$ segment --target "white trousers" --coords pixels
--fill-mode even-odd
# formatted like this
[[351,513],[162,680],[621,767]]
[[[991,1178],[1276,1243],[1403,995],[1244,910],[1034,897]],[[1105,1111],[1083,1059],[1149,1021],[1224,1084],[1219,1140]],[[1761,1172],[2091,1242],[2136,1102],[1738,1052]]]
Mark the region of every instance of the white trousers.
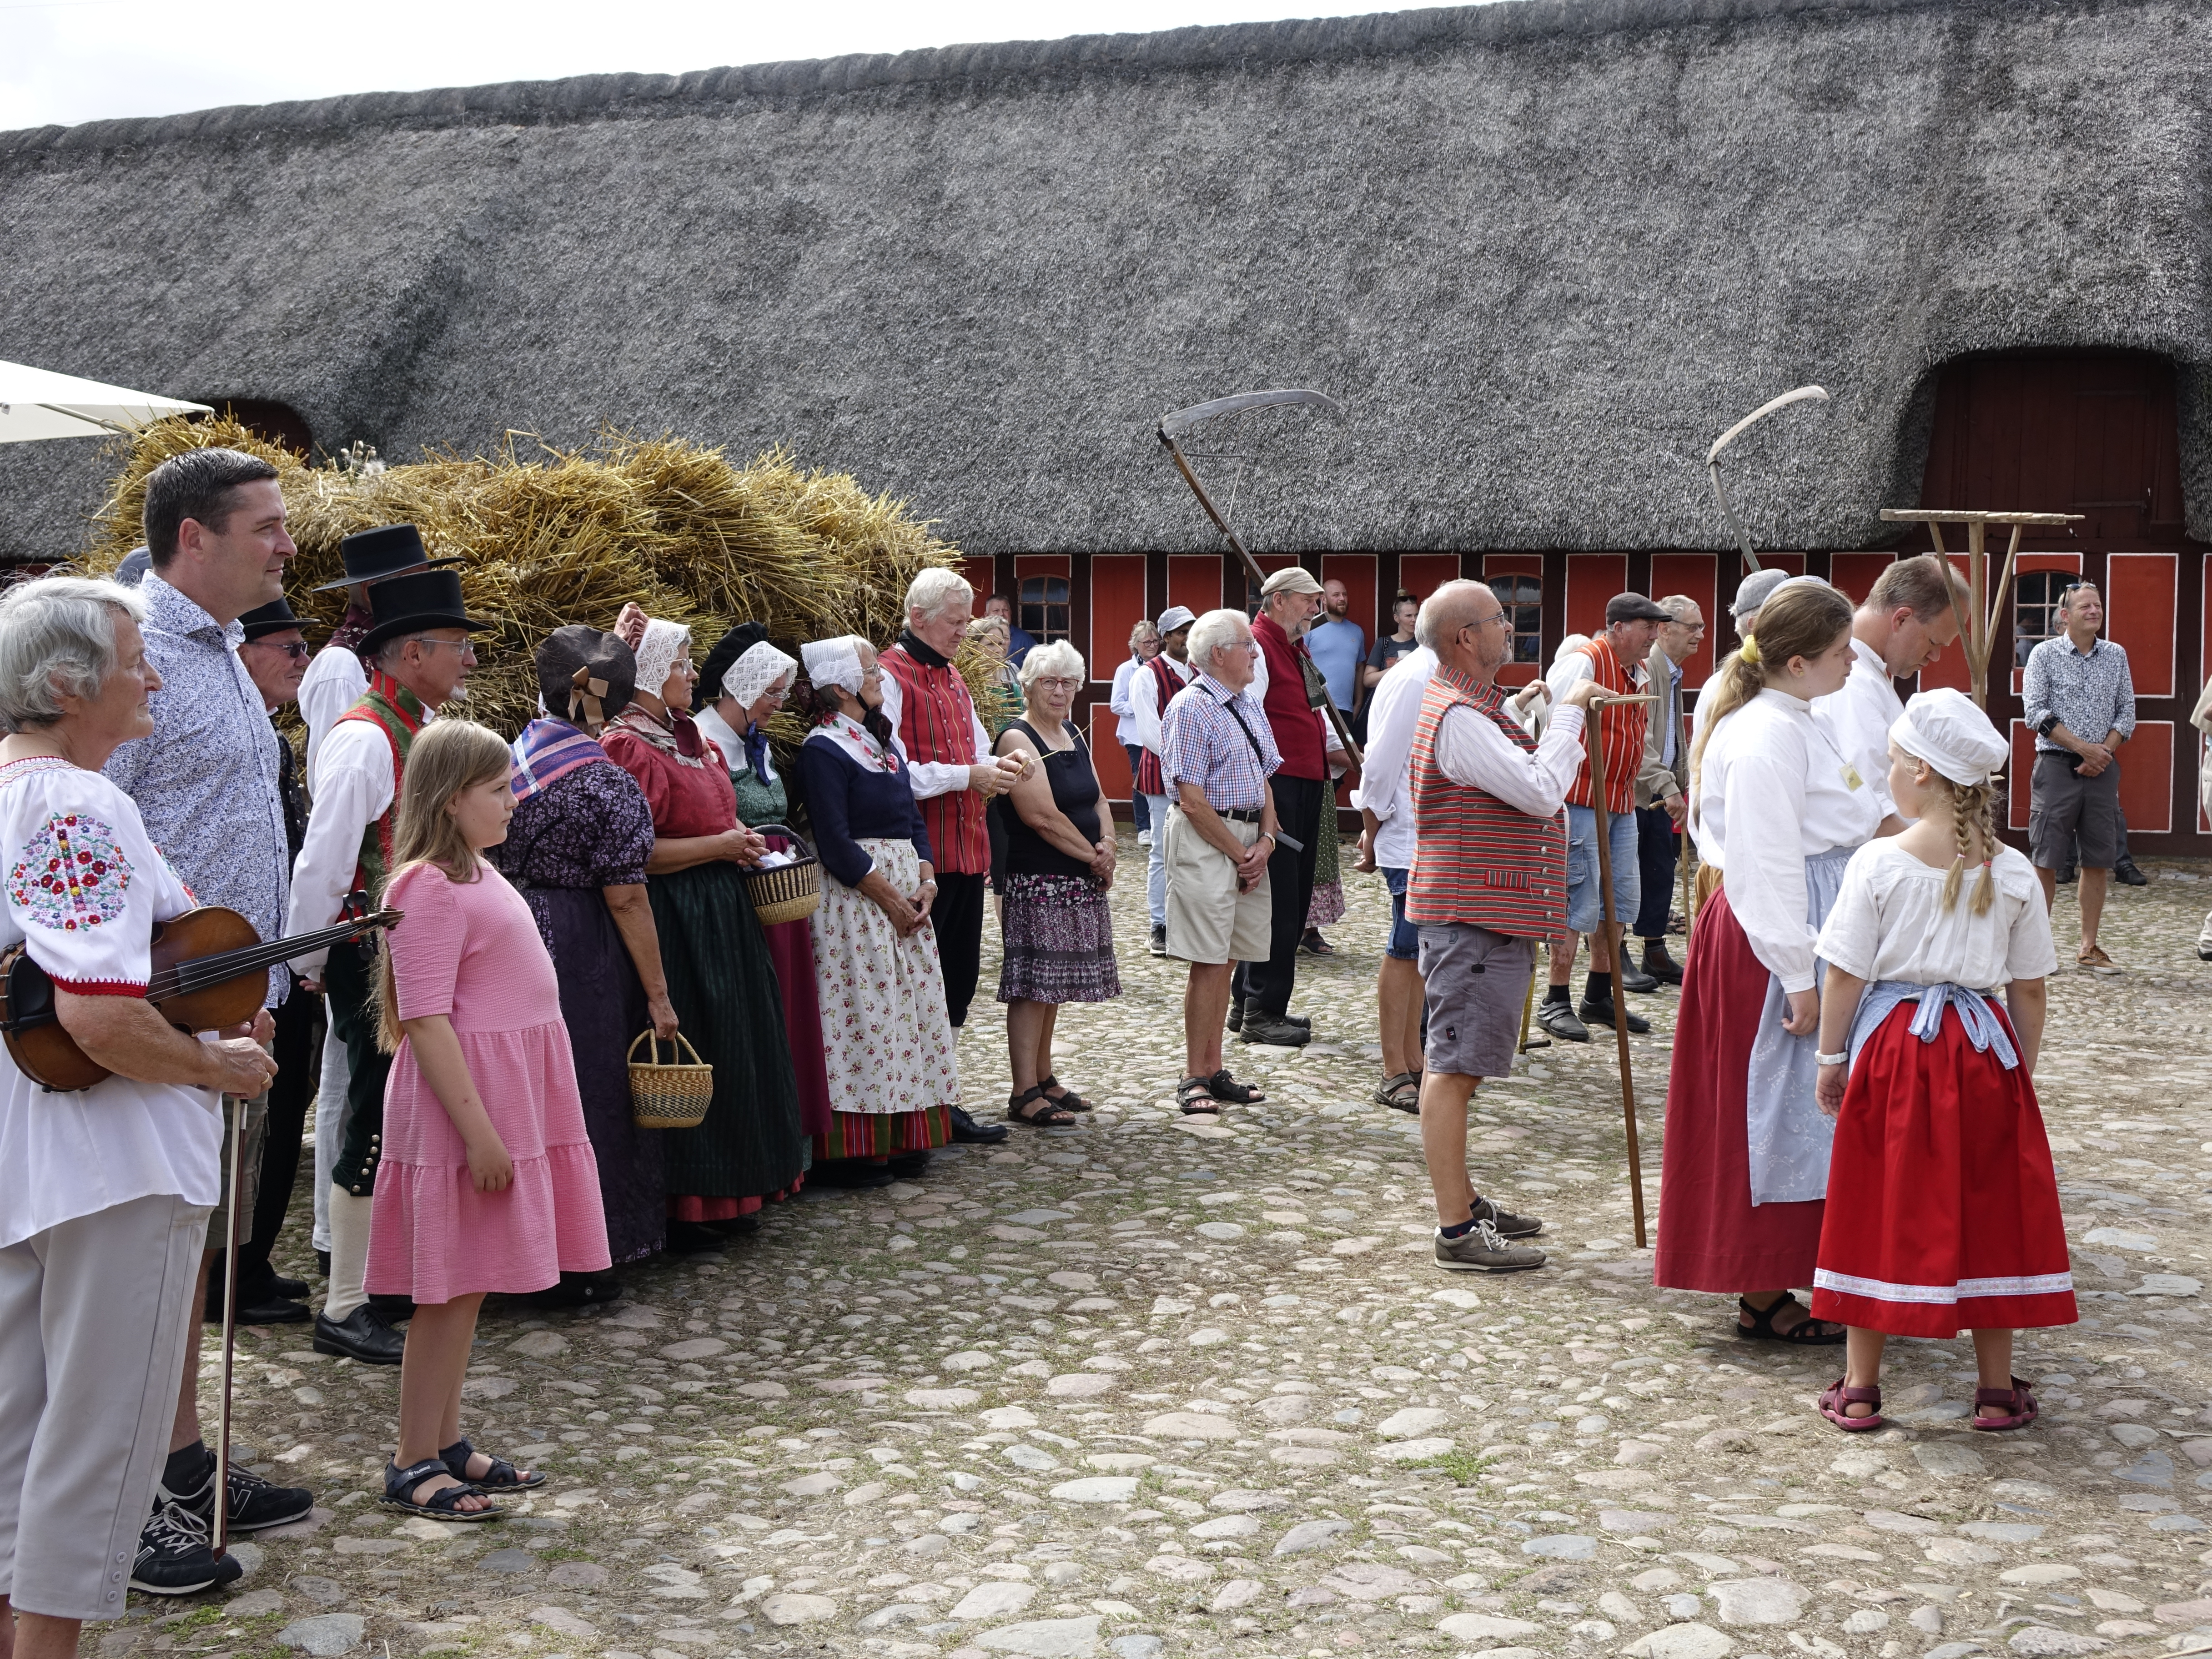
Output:
[[0,1251],[0,1594],[11,1595],[16,1610],[63,1619],[111,1620],[124,1613],[132,1564],[167,1452],[185,1347],[197,1328],[191,1304],[210,1211],[171,1194],[137,1199],[56,1226]]
[[314,1218],[313,1244],[316,1249],[327,1252],[331,1249],[329,1199],[332,1171],[341,1147],[349,1072],[345,1046],[331,1029],[325,998],[325,1030],[315,1110]]

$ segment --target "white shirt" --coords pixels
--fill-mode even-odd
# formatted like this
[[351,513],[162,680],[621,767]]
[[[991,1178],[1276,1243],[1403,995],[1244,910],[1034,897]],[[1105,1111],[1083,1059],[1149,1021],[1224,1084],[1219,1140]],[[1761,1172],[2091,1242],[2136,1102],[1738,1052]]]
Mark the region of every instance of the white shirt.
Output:
[[[294,867],[287,934],[294,935],[331,926],[352,886],[366,830],[391,808],[394,799],[392,746],[380,726],[365,720],[336,722],[326,735],[310,778],[313,803],[302,848]],[[291,960],[293,968],[305,977],[319,979],[327,949]]]
[[1566,793],[1580,774],[1584,755],[1581,741],[1586,713],[1579,708],[1563,707],[1555,711],[1534,754],[1520,749],[1490,718],[1470,708],[1458,705],[1447,712],[1437,729],[1435,756],[1438,769],[1453,781],[1476,787],[1534,817],[1550,818],[1559,813]]
[[1115,672],[1109,699],[1109,709],[1118,716],[1115,732],[1116,740],[1126,746],[1138,742],[1135,723],[1129,701],[1133,676],[1143,664],[1133,656],[1121,662]]
[[1378,866],[1410,870],[1414,860],[1417,840],[1412,808],[1411,764],[1413,746],[1426,688],[1437,665],[1434,650],[1424,646],[1398,658],[1374,687],[1368,708],[1368,739],[1361,786],[1353,791],[1351,804],[1355,809],[1373,813],[1378,823],[1372,854]]
[[[151,842],[131,799],[100,774],[41,757],[0,767],[0,869],[7,877],[0,912],[0,949],[18,943],[60,985],[84,994],[143,994],[150,973],[152,925],[193,908],[194,900]],[[50,1094],[27,1078],[0,1051],[0,1249],[58,1225],[140,1198],[173,1194],[190,1204],[212,1207],[219,1197],[219,1098],[213,1092],[112,1077],[83,1091]],[[51,878],[64,855],[78,878],[66,886]]]
[[313,656],[299,690],[298,699],[307,734],[306,760],[311,790],[322,741],[334,725],[368,690],[368,678],[356,653],[344,647],[326,646]]
[[[902,708],[902,690],[897,679],[886,671],[881,677],[882,708],[894,734],[892,745],[907,763],[914,795],[923,800],[969,787],[969,766],[954,763],[913,761],[899,735]],[[970,702],[970,717],[976,764],[989,764],[993,752],[993,743],[974,709]]]
[[1723,869],[1729,902],[1755,955],[1789,993],[1811,989],[1814,984],[1814,933],[1806,920],[1808,904],[1803,864],[1808,858],[1838,848],[1856,847],[1873,838],[1882,814],[1869,787],[1847,781],[1848,766],[1826,727],[1814,719],[1807,702],[1770,687],[1714,725],[1701,759],[1694,831],[1701,857]]
[[1890,837],[1871,841],[1854,854],[1816,948],[1835,967],[1868,981],[1897,979],[1926,985],[1948,981],[1979,990],[1994,990],[2015,979],[2043,979],[2056,970],[2058,961],[2038,878],[2027,856],[2010,848],[2000,848],[1990,868],[1996,890],[1987,915],[1973,915],[1972,899],[1982,874],[1978,866],[1963,870],[1954,908],[1944,912],[1941,899],[1947,872],[1925,863]]
[[1897,812],[1896,805],[1887,789],[1889,730],[1905,711],[1881,656],[1865,643],[1852,640],[1856,660],[1844,686],[1833,695],[1812,700],[1814,716],[1824,723],[1846,761],[1854,766],[1885,815]]
[[[1153,675],[1149,672],[1133,676],[1127,696],[1137,731],[1136,742],[1157,755],[1163,751],[1161,722],[1164,711],[1158,706],[1158,682]],[[1193,672],[1187,661],[1180,661],[1163,653],[1159,660],[1164,660],[1179,685],[1188,684]]]

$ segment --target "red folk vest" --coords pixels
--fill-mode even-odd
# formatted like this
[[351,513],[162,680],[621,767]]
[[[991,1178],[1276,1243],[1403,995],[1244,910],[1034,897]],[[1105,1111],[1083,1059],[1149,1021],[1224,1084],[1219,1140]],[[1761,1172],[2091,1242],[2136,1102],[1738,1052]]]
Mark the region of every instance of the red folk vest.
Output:
[[1268,720],[1282,760],[1280,775],[1319,781],[1328,777],[1322,717],[1311,702],[1303,665],[1304,646],[1293,642],[1273,620],[1262,613],[1253,619],[1251,633],[1265,654],[1270,680],[1262,705]]
[[1410,762],[1418,848],[1407,894],[1406,917],[1415,924],[1470,924],[1510,937],[1551,938],[1564,931],[1565,921],[1565,832],[1562,816],[1540,820],[1474,787],[1456,783],[1443,773],[1435,760],[1436,737],[1446,712],[1464,705],[1489,720],[1522,750],[1532,753],[1537,745],[1504,709],[1504,691],[1494,684],[1486,687],[1441,664],[1427,685]]
[[427,720],[427,711],[415,696],[379,668],[371,667],[369,690],[339,720],[360,720],[377,726],[392,745],[393,802],[386,812],[365,829],[355,878],[355,887],[378,901],[391,869],[394,824],[405,764],[413,741]]
[[[879,664],[901,686],[902,703],[898,736],[910,763],[934,763],[972,766],[988,758],[976,753],[974,738],[974,705],[958,671],[951,665],[931,666],[915,659],[899,644],[880,653]],[[991,865],[984,803],[973,790],[964,787],[919,801],[939,872],[969,874],[987,873]]]
[[[1178,676],[1164,651],[1147,660],[1142,672],[1150,672],[1155,682],[1157,719],[1163,721],[1170,702],[1187,682]],[[1134,787],[1140,793],[1156,797],[1169,794],[1161,769],[1161,757],[1157,751],[1148,747],[1140,749]]]
[[[1602,735],[1607,767],[1606,806],[1609,814],[1620,815],[1633,810],[1633,781],[1641,769],[1650,705],[1639,704],[1625,707],[1609,707],[1601,713]],[[1635,690],[1606,637],[1601,634],[1580,651],[1594,663],[1594,678],[1608,691],[1626,696]],[[1580,773],[1565,797],[1569,804],[1586,807],[1593,805],[1589,753],[1586,747]]]

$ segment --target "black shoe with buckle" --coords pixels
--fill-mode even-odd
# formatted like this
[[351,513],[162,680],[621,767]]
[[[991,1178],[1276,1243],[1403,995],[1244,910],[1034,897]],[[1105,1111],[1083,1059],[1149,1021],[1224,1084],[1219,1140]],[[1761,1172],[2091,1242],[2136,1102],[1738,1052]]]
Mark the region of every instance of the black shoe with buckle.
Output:
[[2148,878],[2136,866],[2130,856],[2124,855],[2113,864],[2112,872],[2113,878],[2126,885],[2132,887],[2142,887],[2148,885]]
[[244,1574],[244,1565],[234,1555],[217,1559],[212,1553],[209,1527],[198,1516],[173,1503],[157,1504],[143,1529],[129,1582],[131,1589],[160,1595],[194,1595],[235,1581]]
[[[1610,1028],[1615,1024],[1615,1010],[1610,1000],[1601,1002],[1585,997],[1581,1001],[1577,1011],[1582,1021],[1588,1026],[1602,1026]],[[1632,1012],[1624,1014],[1626,1030],[1632,1034],[1648,1033],[1651,1030],[1649,1020]]]
[[369,1304],[364,1303],[340,1321],[333,1321],[324,1312],[315,1316],[312,1344],[314,1352],[349,1358],[361,1364],[399,1365],[404,1352],[404,1337],[384,1322]]
[[1590,1041],[1589,1031],[1566,1001],[1545,1000],[1539,1004],[1535,1016],[1536,1023],[1553,1037],[1564,1041],[1586,1043]]
[[960,1144],[999,1145],[1009,1139],[1011,1131],[1004,1123],[979,1124],[959,1105],[950,1107],[952,1139]]

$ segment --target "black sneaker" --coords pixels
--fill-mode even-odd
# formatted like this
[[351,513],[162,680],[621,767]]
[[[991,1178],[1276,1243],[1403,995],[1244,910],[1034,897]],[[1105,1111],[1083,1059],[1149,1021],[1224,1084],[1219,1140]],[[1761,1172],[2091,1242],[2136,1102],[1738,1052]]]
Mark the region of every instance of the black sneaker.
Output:
[[1151,929],[1149,945],[1150,954],[1157,957],[1164,957],[1168,954],[1164,925],[1154,925]]
[[234,1582],[243,1575],[243,1565],[233,1555],[217,1560],[213,1554],[208,1525],[199,1516],[173,1503],[158,1504],[143,1528],[129,1582],[131,1589],[161,1595],[189,1595]]
[[2112,872],[2114,878],[2130,887],[2142,887],[2148,884],[2148,878],[2136,866],[2131,857],[2124,855],[2113,865]]
[[[1615,1012],[1610,1000],[1601,1002],[1585,997],[1581,1000],[1577,1012],[1586,1026],[1602,1026],[1610,1028],[1614,1024]],[[1626,1029],[1632,1034],[1648,1033],[1651,1029],[1648,1020],[1631,1011],[1625,1013]]]
[[[313,1509],[313,1494],[308,1489],[278,1487],[234,1462],[229,1466],[227,1486],[228,1530],[232,1533],[253,1532],[306,1519]],[[190,1491],[172,1491],[164,1482],[156,1484],[155,1507],[171,1505],[191,1513],[203,1527],[212,1529],[214,1495],[213,1453],[210,1451],[204,1478]]]

